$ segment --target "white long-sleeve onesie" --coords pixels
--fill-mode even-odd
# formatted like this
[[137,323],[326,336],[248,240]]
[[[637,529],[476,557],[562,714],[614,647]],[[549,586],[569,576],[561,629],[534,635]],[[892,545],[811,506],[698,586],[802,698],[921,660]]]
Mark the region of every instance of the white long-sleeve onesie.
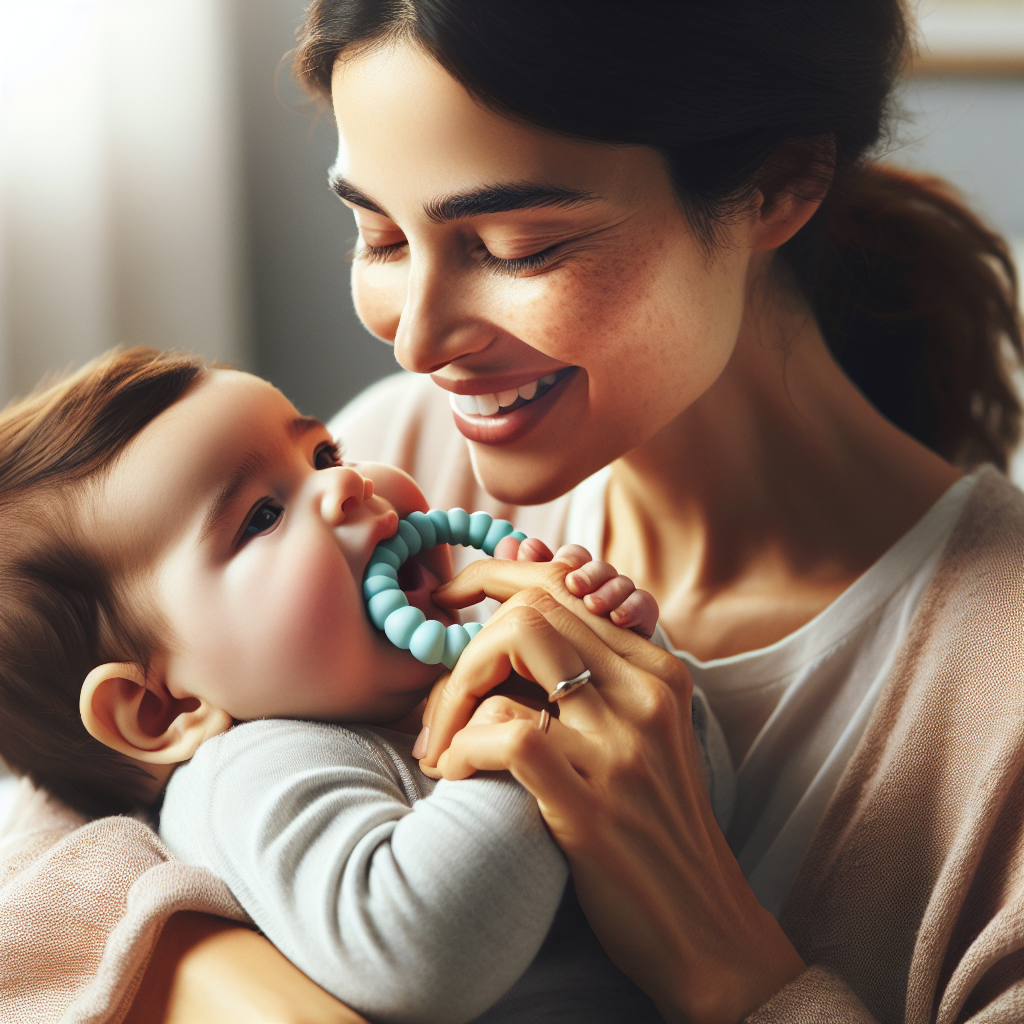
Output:
[[411,755],[412,738],[382,729],[285,720],[263,720],[240,725],[209,741],[171,777],[161,813],[160,834],[172,851],[184,861],[205,866],[224,879],[262,932],[314,981],[373,1021],[460,1024],[478,1017],[489,1024],[507,1021],[607,1022],[660,1020],[646,996],[615,968],[591,933],[575,901],[564,858],[547,833],[534,799],[505,772],[439,784],[423,775]]

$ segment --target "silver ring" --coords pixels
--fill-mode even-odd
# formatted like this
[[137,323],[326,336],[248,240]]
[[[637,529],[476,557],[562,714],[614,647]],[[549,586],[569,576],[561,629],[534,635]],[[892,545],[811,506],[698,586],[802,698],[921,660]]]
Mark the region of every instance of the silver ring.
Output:
[[552,692],[549,697],[549,702],[557,702],[573,692],[587,684],[591,678],[591,671],[585,668],[580,674],[570,679],[559,682]]

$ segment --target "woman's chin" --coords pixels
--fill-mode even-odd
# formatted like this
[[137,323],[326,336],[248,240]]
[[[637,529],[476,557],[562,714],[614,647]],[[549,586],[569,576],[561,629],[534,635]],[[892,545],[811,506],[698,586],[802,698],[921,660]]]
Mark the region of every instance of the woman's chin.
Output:
[[525,506],[542,504],[559,498],[604,464],[585,450],[575,449],[566,445],[551,450],[521,453],[507,449],[496,449],[470,444],[470,454],[474,473],[481,486],[496,500],[516,506]]

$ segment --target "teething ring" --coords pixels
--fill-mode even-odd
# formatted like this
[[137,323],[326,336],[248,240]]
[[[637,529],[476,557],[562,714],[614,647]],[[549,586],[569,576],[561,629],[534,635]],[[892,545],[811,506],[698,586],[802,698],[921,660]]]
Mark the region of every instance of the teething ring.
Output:
[[445,627],[439,621],[427,619],[421,610],[412,606],[398,584],[398,571],[412,555],[444,543],[478,548],[491,557],[498,543],[507,536],[523,541],[527,536],[514,528],[509,521],[493,518],[485,512],[468,513],[459,507],[449,510],[433,509],[426,513],[413,512],[399,522],[397,534],[376,546],[364,575],[363,592],[371,622],[398,648],[407,650],[424,664],[442,664],[451,670],[472,638],[482,627],[481,623],[455,624]]

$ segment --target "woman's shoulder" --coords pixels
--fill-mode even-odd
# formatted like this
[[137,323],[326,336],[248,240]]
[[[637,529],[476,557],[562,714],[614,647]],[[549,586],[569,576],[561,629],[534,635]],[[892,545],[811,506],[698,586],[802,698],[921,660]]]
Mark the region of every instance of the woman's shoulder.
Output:
[[[970,598],[974,601],[1002,601],[1014,595],[1019,599],[1024,598],[1024,493],[993,467],[985,467],[978,472],[978,478],[946,546],[932,589],[959,600]],[[1017,604],[1014,610],[1019,612],[1024,604]]]

